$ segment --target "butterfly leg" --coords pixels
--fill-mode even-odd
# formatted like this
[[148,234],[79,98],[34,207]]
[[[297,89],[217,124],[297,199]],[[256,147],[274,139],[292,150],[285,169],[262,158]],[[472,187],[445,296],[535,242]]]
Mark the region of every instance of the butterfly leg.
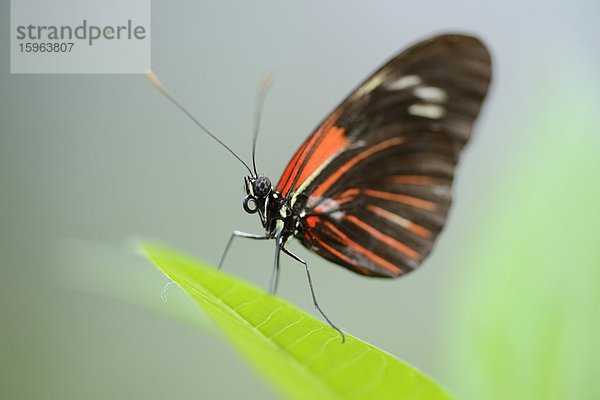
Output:
[[271,236],[267,234],[262,235],[249,233],[244,232],[235,230],[232,233],[228,241],[220,260],[218,266],[219,269],[221,269],[222,265],[234,238],[236,237],[240,237],[257,240],[266,240],[271,238]]
[[281,245],[281,231],[277,231],[275,238],[276,246],[275,253],[273,270],[271,275],[270,284],[270,293],[274,295],[276,293],[278,285],[280,266],[280,253],[283,248]]
[[346,342],[345,341],[345,334],[334,324],[331,321],[320,307],[317,301],[308,265],[305,261],[293,253],[282,246],[281,250],[289,256],[298,262],[302,263],[304,265],[307,276],[313,302],[314,306],[320,313],[330,326],[337,331],[338,331],[342,339],[342,343]]

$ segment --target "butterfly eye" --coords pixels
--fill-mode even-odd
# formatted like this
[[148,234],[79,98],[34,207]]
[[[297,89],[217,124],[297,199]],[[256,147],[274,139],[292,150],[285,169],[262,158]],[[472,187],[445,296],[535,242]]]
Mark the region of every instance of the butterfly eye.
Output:
[[257,177],[253,184],[254,194],[259,197],[265,197],[271,192],[272,188],[270,180],[265,176],[261,176]]
[[258,210],[258,205],[254,197],[253,197],[249,195],[244,198],[243,205],[243,207],[246,212],[250,214],[255,214]]

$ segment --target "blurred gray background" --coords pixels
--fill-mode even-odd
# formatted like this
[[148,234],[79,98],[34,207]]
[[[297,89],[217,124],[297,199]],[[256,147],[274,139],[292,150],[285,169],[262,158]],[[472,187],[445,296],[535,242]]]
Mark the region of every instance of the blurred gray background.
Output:
[[[128,251],[127,242],[132,236],[155,238],[215,264],[232,229],[260,232],[260,221],[241,210],[243,169],[138,75],[9,75],[9,1],[0,3],[0,219],[0,399],[92,399],[275,398],[274,394],[214,330],[199,328],[185,318],[174,318],[147,305],[165,308],[160,298],[166,280],[154,268]],[[354,275],[294,246],[312,266],[317,294],[328,314],[345,330],[407,361],[456,391],[458,386],[444,360],[449,312],[464,272],[462,264],[471,251],[500,185],[509,189],[513,174],[519,174],[514,159],[526,160],[531,143],[543,143],[545,135],[543,110],[560,113],[562,87],[576,94],[568,101],[598,99],[600,60],[598,47],[600,7],[598,1],[465,2],[421,1],[241,2],[154,1],[152,5],[152,67],[167,87],[208,127],[248,160],[257,86],[266,73],[273,72],[278,80],[267,99],[258,146],[258,168],[275,182],[295,150],[316,125],[353,87],[393,54],[414,42],[440,32],[453,31],[476,34],[489,46],[494,58],[494,81],[490,96],[459,168],[451,218],[433,253],[420,270],[398,281],[370,280]],[[266,288],[271,270],[273,243],[236,241],[225,266],[228,271]],[[285,259],[278,294],[312,313],[312,308],[302,267]],[[175,288],[168,289],[167,300],[176,299],[194,315],[194,306]]]

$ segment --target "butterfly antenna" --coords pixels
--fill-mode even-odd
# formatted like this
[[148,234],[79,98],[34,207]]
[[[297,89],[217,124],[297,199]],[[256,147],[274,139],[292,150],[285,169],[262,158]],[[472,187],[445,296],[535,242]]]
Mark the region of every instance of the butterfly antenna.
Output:
[[253,139],[252,148],[252,164],[254,171],[255,176],[258,176],[257,172],[256,163],[256,156],[255,158],[256,150],[257,140],[260,127],[262,112],[267,94],[268,92],[275,82],[274,74],[269,74],[262,80],[257,97],[257,102],[255,114],[254,125]]
[[212,133],[203,125],[180,103],[170,94],[162,84],[154,72],[151,70],[145,74],[150,83],[157,89],[169,100],[178,108],[182,111],[199,127],[208,135],[217,142],[230,152],[233,156],[241,162],[249,172],[252,176],[252,172],[250,168],[247,163],[242,160],[233,150],[217,137]]

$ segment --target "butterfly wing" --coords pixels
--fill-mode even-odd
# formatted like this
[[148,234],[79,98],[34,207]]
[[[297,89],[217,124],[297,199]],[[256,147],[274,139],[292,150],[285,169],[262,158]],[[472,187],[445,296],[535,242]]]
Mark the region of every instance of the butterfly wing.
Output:
[[287,198],[295,213],[301,217],[297,236],[305,246],[327,259],[363,275],[385,277],[397,277],[416,268],[430,252],[436,238],[444,225],[451,201],[451,187],[455,168],[462,148],[470,137],[473,124],[487,92],[491,76],[491,64],[489,52],[477,38],[461,35],[441,35],[419,43],[394,57],[354,90],[320,125],[300,147],[286,168],[276,188]]

